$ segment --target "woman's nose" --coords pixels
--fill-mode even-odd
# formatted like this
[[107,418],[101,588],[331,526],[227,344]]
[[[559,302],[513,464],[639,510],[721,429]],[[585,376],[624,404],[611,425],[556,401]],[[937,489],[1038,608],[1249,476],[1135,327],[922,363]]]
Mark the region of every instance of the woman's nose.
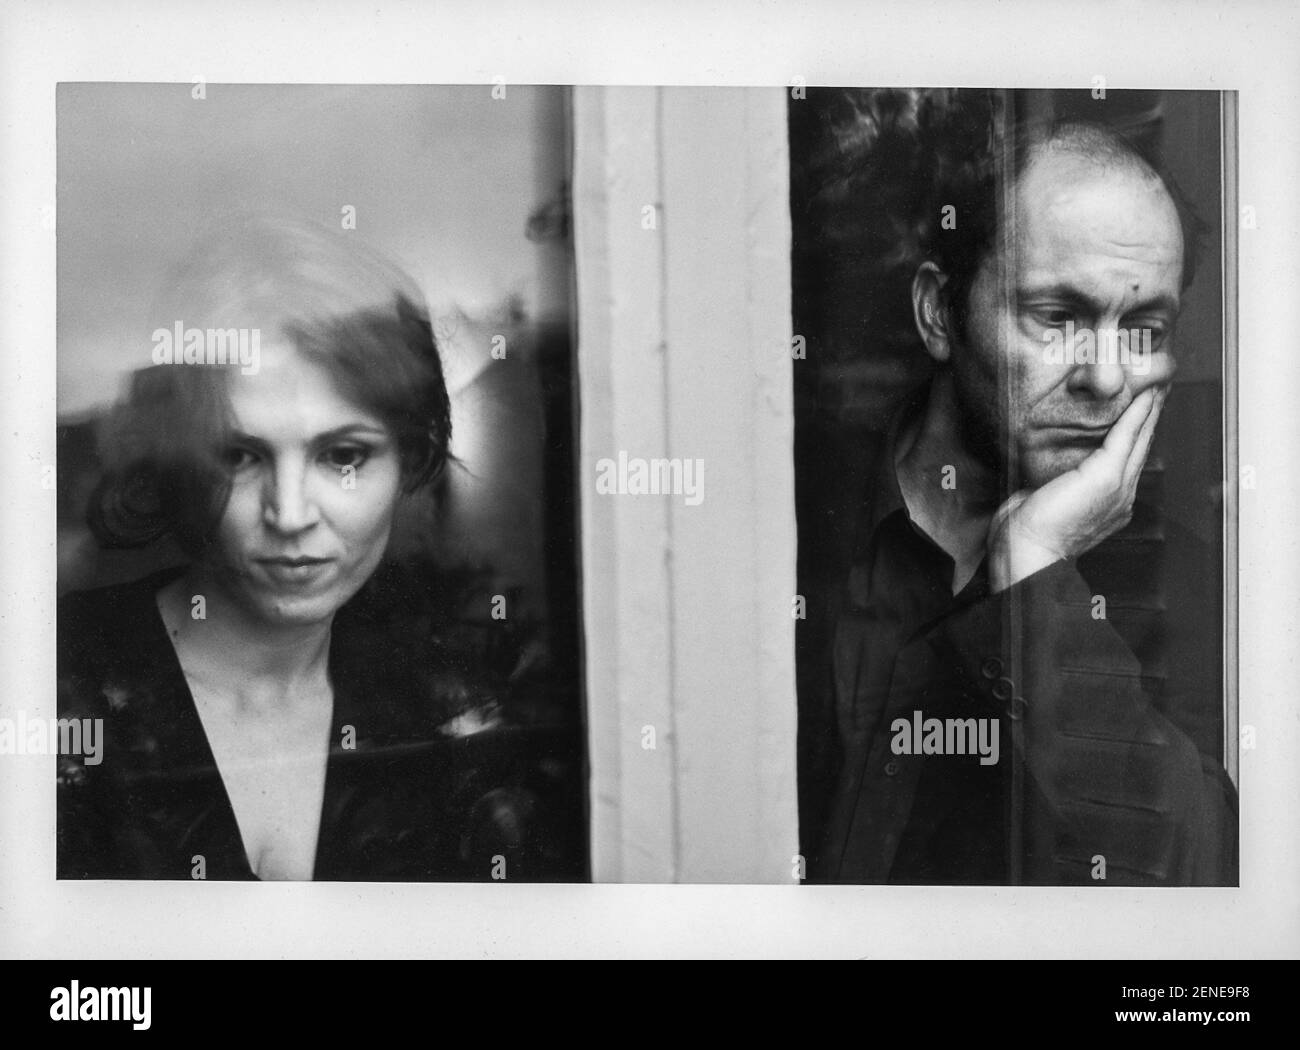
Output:
[[319,519],[319,509],[311,494],[308,475],[305,464],[290,460],[278,461],[274,469],[268,476],[263,495],[263,520],[270,527],[284,533],[296,533],[315,524]]

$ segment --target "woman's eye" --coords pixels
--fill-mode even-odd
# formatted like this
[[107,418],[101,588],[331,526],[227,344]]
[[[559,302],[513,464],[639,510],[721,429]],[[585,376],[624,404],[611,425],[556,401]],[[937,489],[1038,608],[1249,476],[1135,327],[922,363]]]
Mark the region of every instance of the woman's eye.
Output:
[[326,461],[332,468],[341,470],[347,467],[360,469],[369,457],[369,450],[358,446],[338,446],[328,450],[325,454]]
[[256,462],[257,458],[256,454],[247,448],[232,446],[224,451],[222,455],[222,461],[230,469],[236,471],[243,470]]

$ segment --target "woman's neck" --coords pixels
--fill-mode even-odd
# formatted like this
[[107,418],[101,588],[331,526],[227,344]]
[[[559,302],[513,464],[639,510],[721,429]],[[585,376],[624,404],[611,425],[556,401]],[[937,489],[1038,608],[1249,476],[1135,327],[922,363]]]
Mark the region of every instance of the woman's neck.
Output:
[[[227,694],[239,707],[267,711],[292,707],[314,696],[328,695],[328,661],[332,619],[312,624],[273,624],[251,615],[222,585],[219,579],[201,566],[196,566],[158,591],[157,605],[186,677]],[[202,616],[194,616],[196,596],[203,597]]]

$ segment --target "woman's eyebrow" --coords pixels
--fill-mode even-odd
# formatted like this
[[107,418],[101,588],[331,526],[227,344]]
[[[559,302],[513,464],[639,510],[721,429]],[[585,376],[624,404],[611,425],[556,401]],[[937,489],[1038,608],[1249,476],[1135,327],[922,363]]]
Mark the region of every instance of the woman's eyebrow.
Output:
[[[324,444],[350,437],[369,437],[376,440],[386,440],[389,435],[383,427],[361,422],[354,422],[337,427],[313,436],[309,439],[309,444],[317,445]],[[242,444],[263,449],[269,448],[270,444],[266,439],[238,430],[232,430],[229,437],[233,443]]]
[[388,435],[386,429],[375,425],[361,422],[356,422],[337,427],[317,435],[312,439],[314,443],[321,444],[348,437],[357,436],[367,436],[379,439],[386,439]]
[[269,447],[268,443],[263,439],[239,430],[232,430],[229,434],[229,439],[232,444],[239,444],[264,449]]

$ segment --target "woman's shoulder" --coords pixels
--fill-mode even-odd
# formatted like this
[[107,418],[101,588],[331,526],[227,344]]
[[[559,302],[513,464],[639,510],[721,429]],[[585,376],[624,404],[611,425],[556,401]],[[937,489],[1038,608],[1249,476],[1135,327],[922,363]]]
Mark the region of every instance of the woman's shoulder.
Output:
[[130,680],[141,676],[154,677],[159,671],[159,647],[166,639],[155,604],[156,591],[181,572],[181,567],[159,571],[132,581],[65,594],[58,600],[56,625],[58,674],[61,685],[70,687],[90,683],[98,694],[100,683],[110,679]]
[[58,599],[57,610],[60,633],[75,631],[79,637],[101,635],[120,635],[123,630],[140,626],[141,621],[146,621],[153,615],[155,596],[160,588],[184,570],[179,566],[158,571],[130,581],[84,590],[67,592]]

